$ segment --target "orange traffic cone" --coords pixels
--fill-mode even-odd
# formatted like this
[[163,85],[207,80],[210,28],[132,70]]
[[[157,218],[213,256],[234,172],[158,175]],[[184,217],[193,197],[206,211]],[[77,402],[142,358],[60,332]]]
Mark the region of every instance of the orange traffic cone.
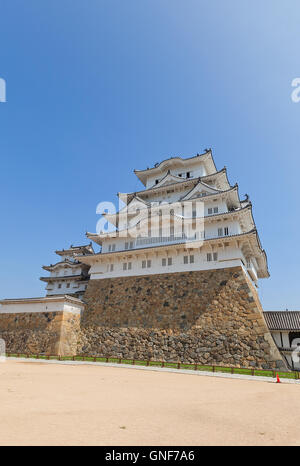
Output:
[[281,383],[280,379],[278,375],[278,372],[276,375],[276,383]]

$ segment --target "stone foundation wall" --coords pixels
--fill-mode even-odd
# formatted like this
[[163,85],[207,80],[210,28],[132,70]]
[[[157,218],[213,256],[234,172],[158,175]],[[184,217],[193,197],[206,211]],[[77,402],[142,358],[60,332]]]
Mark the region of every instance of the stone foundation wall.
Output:
[[82,317],[78,343],[78,353],[97,355],[104,355],[127,358],[160,360],[261,368],[280,367],[284,364],[265,323],[256,290],[240,266],[226,269],[130,277],[90,280],[85,294],[86,308]]
[[59,354],[63,355],[81,354],[140,359],[147,359],[233,366],[265,368],[280,367],[284,364],[263,318],[261,305],[255,288],[241,267],[191,272],[116,278],[97,280],[90,280],[85,295],[86,306],[82,314],[64,311],[48,312],[0,313],[0,338],[5,339],[7,352]]
[[42,353],[60,355],[75,355],[77,350],[77,346],[80,323],[80,315],[73,314],[68,312],[59,311],[57,312],[46,312],[6,313],[0,314],[0,338],[4,339],[6,346],[6,351],[14,353]]

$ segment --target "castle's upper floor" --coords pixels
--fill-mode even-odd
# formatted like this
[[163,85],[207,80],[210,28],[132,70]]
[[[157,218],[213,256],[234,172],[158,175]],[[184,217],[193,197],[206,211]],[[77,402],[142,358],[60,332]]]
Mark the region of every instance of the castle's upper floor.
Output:
[[208,176],[214,174],[217,170],[213,159],[211,150],[208,150],[203,154],[184,159],[180,157],[172,157],[154,165],[154,167],[141,170],[134,170],[134,172],[147,189],[154,187],[156,185],[169,173],[175,177],[185,179],[189,179]]

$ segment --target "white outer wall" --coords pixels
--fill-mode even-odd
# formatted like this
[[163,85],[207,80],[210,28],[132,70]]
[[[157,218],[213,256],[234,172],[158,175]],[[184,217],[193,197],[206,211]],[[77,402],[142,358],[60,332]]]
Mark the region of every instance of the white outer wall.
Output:
[[32,301],[16,303],[10,303],[0,304],[0,313],[27,313],[25,312],[35,313],[39,312],[40,313],[61,311],[70,312],[75,314],[79,314],[83,308],[80,304],[70,303],[64,301],[54,302],[50,302],[45,300],[44,302],[32,302]]
[[[71,280],[70,278],[69,282],[71,287],[67,288],[67,282],[65,281],[58,282],[60,281],[48,283],[46,287],[48,297],[49,296],[54,295],[71,294],[85,291],[87,284],[82,284],[82,283],[78,286],[79,281]],[[59,284],[61,284],[61,288],[57,288]]]
[[[193,271],[232,267],[241,265],[246,267],[246,261],[240,249],[228,246],[224,248],[215,248],[213,252],[218,253],[218,261],[207,261],[207,253],[212,251],[209,249],[198,250],[187,252],[180,252],[178,255],[170,250],[165,252],[161,250],[158,255],[150,249],[147,251],[147,257],[140,257],[139,259],[126,257],[122,258],[118,258],[114,256],[110,256],[108,263],[100,263],[92,265],[90,271],[91,279],[96,279],[117,277],[124,276],[138,276],[143,275]],[[194,256],[194,263],[184,264],[184,256],[191,254]],[[172,257],[172,266],[162,266],[162,258]],[[151,268],[142,268],[142,260],[151,260]],[[131,270],[123,270],[123,262],[131,262],[132,266]],[[109,272],[110,264],[113,264],[114,270]]]

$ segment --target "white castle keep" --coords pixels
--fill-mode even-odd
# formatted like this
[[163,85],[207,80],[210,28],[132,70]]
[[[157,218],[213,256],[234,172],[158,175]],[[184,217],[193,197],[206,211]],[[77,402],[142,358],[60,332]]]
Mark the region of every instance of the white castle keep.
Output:
[[266,254],[261,246],[252,213],[252,205],[247,195],[244,200],[240,200],[237,183],[232,187],[228,181],[226,167],[218,172],[210,149],[203,154],[187,158],[175,157],[165,160],[151,168],[133,171],[144,186],[143,190],[133,193],[118,193],[119,199],[126,205],[115,213],[103,213],[105,219],[115,227],[112,232],[87,233],[87,237],[101,246],[101,252],[77,257],[83,263],[90,266],[90,280],[118,277],[205,270],[241,266],[256,286],[259,278],[269,277]]

